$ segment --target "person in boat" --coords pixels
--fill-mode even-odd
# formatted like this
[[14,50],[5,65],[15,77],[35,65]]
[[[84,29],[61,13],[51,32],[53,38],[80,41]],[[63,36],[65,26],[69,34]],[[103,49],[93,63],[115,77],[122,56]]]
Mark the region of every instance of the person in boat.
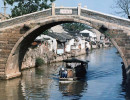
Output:
[[67,73],[68,73],[66,69],[64,72],[64,78],[67,78]]
[[67,70],[65,68],[61,68],[60,73],[60,78],[67,78],[67,74],[68,74]]

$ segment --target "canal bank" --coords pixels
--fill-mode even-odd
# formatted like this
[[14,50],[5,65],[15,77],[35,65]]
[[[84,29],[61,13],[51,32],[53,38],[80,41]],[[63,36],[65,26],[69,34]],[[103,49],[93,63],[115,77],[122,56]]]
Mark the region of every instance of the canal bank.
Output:
[[53,63],[60,62],[65,59],[78,56],[81,55],[86,54],[86,49],[76,50],[74,50],[69,53],[65,53],[61,55],[56,55],[55,53],[51,52],[50,52],[44,48],[42,45],[34,49],[32,49],[30,48],[27,52],[24,58],[22,65],[22,69],[26,69],[35,67],[36,66],[35,63],[36,65],[36,60],[37,58],[41,58],[43,60],[44,64],[48,64]]
[[122,75],[121,64],[122,60],[120,56],[116,54],[116,49],[112,47],[108,48],[106,48],[96,49],[92,51],[87,55],[84,55],[78,56],[78,58],[91,61],[89,63],[88,71],[84,80],[70,83],[64,84],[59,83],[58,76],[58,72],[61,65],[62,67],[62,63],[55,63],[48,65],[44,65],[40,67],[36,68],[32,68],[27,70],[22,71],[22,77],[11,80],[3,81],[0,82],[0,100],[62,100],[74,100],[72,99],[84,100],[88,99],[89,100],[99,100],[97,99],[104,100],[129,100],[130,98],[129,93],[130,92],[126,91],[126,88],[123,84]]
[[[48,64],[53,63],[60,62],[65,59],[75,57],[82,55],[84,55],[89,52],[95,49],[100,49],[98,46],[89,50],[90,49],[83,48],[85,49],[81,49],[71,50],[71,52],[67,52],[63,54],[59,55],[60,54],[55,54],[54,52],[47,50],[49,49],[45,46],[43,45],[45,44],[42,44],[34,48],[30,47],[26,53],[23,60],[21,69],[23,70],[24,69],[32,68],[36,66],[36,59],[39,58],[43,60],[44,64]],[[103,46],[100,48],[104,48]],[[108,48],[107,46],[106,48]]]

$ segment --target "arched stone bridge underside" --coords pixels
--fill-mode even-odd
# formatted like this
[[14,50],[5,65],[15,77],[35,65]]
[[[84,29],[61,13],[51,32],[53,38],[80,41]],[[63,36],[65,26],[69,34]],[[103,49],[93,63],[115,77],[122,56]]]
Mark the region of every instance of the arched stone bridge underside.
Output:
[[118,50],[122,58],[125,65],[126,71],[128,78],[130,78],[130,27],[130,21],[126,19],[119,18],[114,16],[108,15],[94,11],[89,10],[85,8],[81,8],[80,4],[78,7],[72,8],[66,8],[62,7],[57,9],[53,3],[52,8],[53,9],[48,9],[44,11],[41,11],[14,18],[4,21],[0,23],[0,79],[8,79],[22,75],[21,74],[22,64],[23,58],[28,48],[34,39],[44,31],[56,25],[64,23],[73,22],[77,22],[86,24],[92,27],[101,32],[105,32],[108,34],[112,41],[114,45]]

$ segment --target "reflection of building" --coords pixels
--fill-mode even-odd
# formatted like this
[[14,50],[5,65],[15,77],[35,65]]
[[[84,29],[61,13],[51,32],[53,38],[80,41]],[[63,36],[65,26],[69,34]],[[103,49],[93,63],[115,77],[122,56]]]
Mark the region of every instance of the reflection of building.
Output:
[[[64,83],[59,83],[59,90],[64,94],[62,95],[71,96],[76,95],[77,96],[81,96],[81,94],[83,91],[84,90],[87,88],[87,83],[84,81],[78,81],[74,82]],[[77,89],[77,87],[78,87],[78,88]]]

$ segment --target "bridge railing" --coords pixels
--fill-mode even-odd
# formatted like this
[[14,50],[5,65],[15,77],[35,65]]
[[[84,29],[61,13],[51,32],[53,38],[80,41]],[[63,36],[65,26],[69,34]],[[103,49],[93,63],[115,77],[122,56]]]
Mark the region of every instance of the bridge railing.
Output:
[[117,24],[123,26],[130,27],[130,20],[128,19],[123,18],[111,15],[102,13],[95,11],[87,9],[82,8],[81,11],[81,15],[80,13],[81,16],[90,18],[98,20],[105,22],[107,22]]
[[2,28],[9,27],[13,25],[15,25],[30,21],[35,21],[39,19],[44,19],[49,16],[63,15],[76,16],[82,16],[84,17],[93,19],[102,21],[104,22],[108,22],[116,24],[123,26],[130,27],[130,20],[114,16],[106,14],[105,14],[98,12],[90,10],[86,8],[81,8],[81,4],[78,5],[78,7],[55,7],[55,4],[52,4],[52,8],[45,10],[36,12],[29,14],[24,15],[19,17],[12,18],[5,21],[0,22],[0,29]]
[[51,9],[47,9],[47,10],[40,11],[32,13],[17,17],[11,18],[7,20],[0,22],[0,28],[10,27],[8,26],[10,26],[19,24],[30,21],[34,21],[38,19],[43,18],[50,16],[52,16],[52,15],[51,11],[52,13]]

